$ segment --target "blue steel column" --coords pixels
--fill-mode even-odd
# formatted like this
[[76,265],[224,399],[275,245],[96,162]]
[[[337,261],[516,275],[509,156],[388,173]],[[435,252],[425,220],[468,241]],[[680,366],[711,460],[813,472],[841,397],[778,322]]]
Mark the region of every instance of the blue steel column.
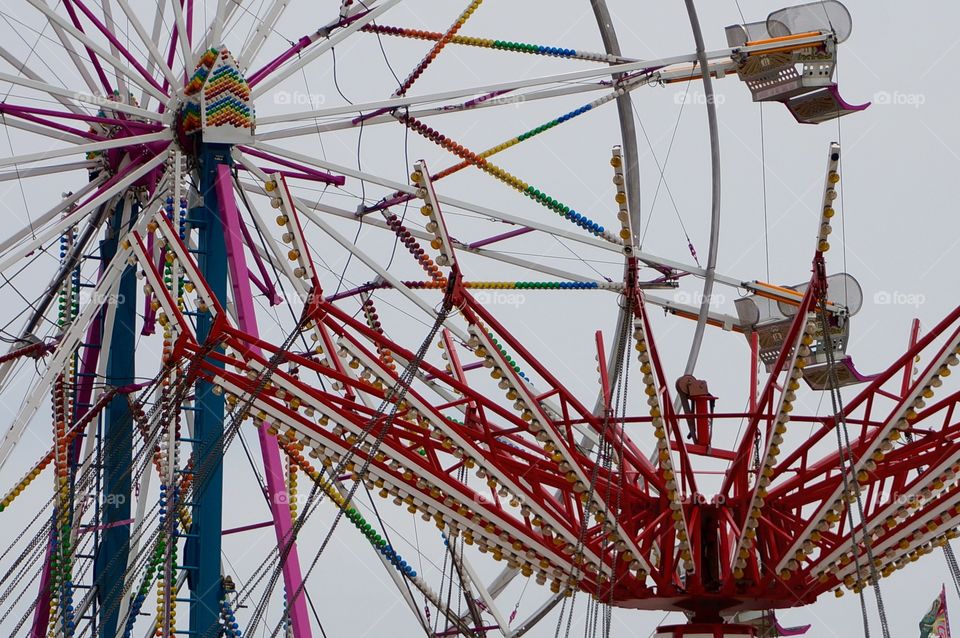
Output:
[[[221,566],[221,543],[223,496],[223,474],[222,461],[225,400],[223,396],[214,394],[212,384],[200,380],[195,388],[194,465],[195,476],[192,515],[193,524],[187,543],[185,558],[191,592],[190,617],[191,634],[200,638],[213,638],[218,635],[219,606],[222,595]],[[218,164],[230,163],[230,146],[217,144],[204,144],[199,154],[199,190],[203,203],[190,211],[189,221],[198,231],[198,267],[213,295],[225,306],[227,295],[227,258],[224,232],[215,185]],[[201,313],[197,319],[197,335],[201,345],[210,333],[212,321],[209,313]]]
[[[103,453],[103,502],[101,506],[103,530],[95,561],[95,579],[100,609],[99,637],[104,638],[115,638],[129,550],[130,526],[123,523],[131,518],[132,419],[126,395],[117,395],[104,410],[102,443]],[[115,321],[111,335],[106,370],[106,385],[119,387],[134,383],[135,371],[135,344],[137,285],[135,268],[129,265],[121,275],[117,296],[107,302],[116,306]],[[116,254],[119,239],[129,230],[137,215],[137,206],[132,204],[130,220],[123,220],[124,203],[122,199],[116,206],[106,239],[101,243],[101,257],[108,264]]]

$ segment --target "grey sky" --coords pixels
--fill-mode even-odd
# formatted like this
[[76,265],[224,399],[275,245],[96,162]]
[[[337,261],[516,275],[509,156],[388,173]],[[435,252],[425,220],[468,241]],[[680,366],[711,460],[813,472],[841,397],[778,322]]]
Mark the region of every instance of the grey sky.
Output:
[[[960,47],[955,8],[944,2],[918,4],[848,0],[854,34],[840,48],[838,74],[841,92],[850,103],[875,102],[867,111],[815,127],[800,125],[777,103],[759,107],[735,75],[716,82],[723,168],[723,212],[718,271],[739,279],[795,284],[808,279],[827,144],[839,140],[843,147],[843,195],[828,262],[830,272],[847,271],[860,281],[866,302],[854,321],[850,352],[863,372],[880,371],[903,352],[914,316],[928,328],[956,306],[960,219],[953,211],[960,154],[954,62]],[[640,132],[641,212],[645,251],[691,263],[686,232],[702,264],[707,251],[710,196],[708,139],[702,87],[697,82],[636,89],[633,96]],[[613,230],[617,230],[608,154],[620,135],[611,104],[500,155],[493,161]],[[617,297],[607,292],[562,293],[529,291],[490,299],[499,317],[588,404],[597,396],[592,333],[599,328],[612,341]],[[358,34],[336,48],[336,67],[327,54],[262,97],[256,105],[259,117],[387,98],[427,49],[427,43],[386,37]],[[417,636],[418,628],[365,541],[342,524],[308,587],[329,636]],[[412,161],[423,158],[433,171],[456,162],[452,156],[392,123],[339,132],[305,135],[275,144],[404,183]],[[589,2],[485,0],[462,34],[598,51],[603,49]],[[447,50],[423,76],[410,95],[534,77],[589,67],[587,63],[462,48]],[[588,93],[430,118],[428,123],[477,152],[592,100],[600,94]],[[608,0],[625,56],[647,59],[692,53],[693,42],[683,4]],[[0,0],[0,43],[21,59],[36,45],[30,62],[50,83],[80,90],[84,86],[48,29],[38,40],[43,17],[21,0]],[[893,636],[909,635],[949,574],[939,553],[881,582]],[[720,399],[719,410],[739,411],[746,401],[748,349],[742,336],[709,329],[697,371]],[[619,255],[536,233],[500,244],[503,251],[592,279],[620,277]],[[80,189],[86,178],[83,172],[0,183],[0,201],[7,219],[0,229],[3,238],[52,206],[63,191]],[[440,194],[561,227],[563,221],[478,171],[465,171],[437,185]],[[380,500],[380,513],[396,530],[394,544],[437,589],[443,548],[435,528]],[[263,520],[267,513],[241,449],[228,451],[225,528]],[[780,614],[784,624],[814,623],[813,638],[861,634],[857,598],[849,595]],[[293,1],[258,58],[261,63],[304,34],[334,18],[339,2]],[[326,291],[360,284],[372,279],[371,271],[314,229],[308,229]],[[392,237],[351,220],[331,219],[331,223],[403,280],[422,276],[401,247],[391,262]],[[407,0],[378,22],[442,32],[465,3]],[[653,312],[656,338],[671,377],[681,374],[694,324]],[[265,529],[226,538],[227,569],[243,579],[262,559],[274,537]],[[46,406],[33,421],[15,458],[0,473],[0,490],[5,491],[50,443]],[[0,518],[0,546],[14,539],[49,495],[49,475],[45,475]],[[380,310],[393,333],[415,350],[427,329],[409,303],[383,292]],[[723,27],[741,20],[736,0],[698,3],[708,50],[726,46]],[[352,212],[363,195],[374,202],[390,190],[350,179],[341,192],[298,189],[296,195]],[[519,268],[468,256],[462,260],[468,279],[542,279]],[[526,616],[545,598],[543,589],[520,578],[503,595],[501,608]],[[613,635],[647,637],[662,619],[663,613],[616,610]],[[61,147],[20,130],[4,128],[1,156],[17,155]],[[37,297],[56,266],[52,255],[41,257],[14,282],[29,299]],[[461,210],[447,212],[458,235],[474,240],[503,230]],[[0,399],[0,422],[11,420],[34,375],[28,366]],[[15,332],[24,302],[9,286],[0,288],[0,324]],[[289,312],[260,309],[263,337],[281,342],[290,325]],[[302,554],[309,563],[311,542],[323,536],[335,510],[324,503],[306,528]],[[225,38],[235,52],[265,1],[243,2],[249,14]],[[137,346],[138,363],[146,375],[157,368],[158,340],[144,338]],[[746,21],[761,20],[780,3],[739,0]],[[805,412],[827,413],[829,401],[809,391],[799,399]],[[661,294],[682,300],[696,294],[700,280]],[[733,314],[734,289],[719,289],[718,310]],[[144,22],[152,23],[155,2],[130,0]],[[474,551],[478,570],[487,579],[500,567]],[[528,636],[554,636],[556,611]],[[580,632],[586,597],[578,598],[572,635]],[[215,10],[215,1],[198,1],[198,23]],[[8,102],[38,94],[14,88]],[[0,632],[13,624],[25,607],[0,623]],[[275,621],[280,599],[274,595],[271,618]],[[244,431],[256,457],[254,432]],[[273,215],[262,199],[258,205],[268,219]],[[16,73],[9,64],[0,61],[0,72]],[[639,411],[640,390],[629,401]],[[948,586],[950,604],[960,602]]]

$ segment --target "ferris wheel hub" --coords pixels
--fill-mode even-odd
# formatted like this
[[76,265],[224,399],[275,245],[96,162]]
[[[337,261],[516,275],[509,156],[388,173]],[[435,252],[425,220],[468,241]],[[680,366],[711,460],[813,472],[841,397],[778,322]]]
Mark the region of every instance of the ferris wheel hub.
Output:
[[254,142],[255,114],[250,87],[235,58],[225,46],[208,49],[202,54],[190,79],[184,88],[183,101],[177,112],[175,128],[180,146],[185,150],[189,151],[197,148],[197,135],[201,136],[204,143],[237,144]]

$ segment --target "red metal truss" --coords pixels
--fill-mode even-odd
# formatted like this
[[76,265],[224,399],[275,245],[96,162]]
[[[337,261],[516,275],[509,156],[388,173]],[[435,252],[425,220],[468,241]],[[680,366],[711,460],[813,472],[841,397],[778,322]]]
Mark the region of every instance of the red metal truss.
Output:
[[[959,523],[960,425],[954,415],[960,389],[941,389],[960,348],[960,307],[914,342],[908,351],[845,404],[842,417],[790,414],[813,327],[819,320],[824,269],[819,251],[811,280],[764,387],[744,413],[695,413],[677,411],[640,290],[626,283],[633,331],[647,408],[643,413],[617,417],[610,408],[610,378],[600,379],[601,409],[588,408],[532,351],[462,284],[452,246],[442,266],[430,268],[457,312],[437,334],[447,367],[425,358],[401,401],[396,400],[405,366],[419,357],[381,326],[372,301],[359,319],[323,295],[296,211],[282,176],[274,175],[287,230],[294,237],[305,308],[300,328],[315,344],[306,352],[289,351],[236,327],[201,278],[193,258],[167,219],[132,234],[132,248],[152,293],[160,322],[170,325],[175,337],[170,358],[194,361],[189,371],[221,387],[233,408],[248,406],[245,417],[299,440],[329,468],[341,469],[379,492],[531,576],[550,581],[556,591],[580,587],[622,607],[693,610],[702,619],[741,609],[798,606],[837,586],[862,587],[871,573],[866,564],[865,525],[879,574],[887,574],[943,539]],[[197,342],[189,319],[162,284],[162,273],[148,247],[151,238],[178,260],[214,324],[207,343]],[[684,426],[700,418],[747,425],[733,450],[717,449],[702,441],[687,442]],[[843,484],[836,434],[844,423],[849,432],[854,484],[862,486],[863,524],[856,507],[852,535]],[[702,458],[729,463],[718,494],[703,495]],[[786,422],[810,424],[814,433],[804,440],[787,431]],[[916,377],[908,374],[917,355],[928,363]],[[608,463],[597,460],[600,447],[615,451]],[[403,236],[416,258],[420,244]]]

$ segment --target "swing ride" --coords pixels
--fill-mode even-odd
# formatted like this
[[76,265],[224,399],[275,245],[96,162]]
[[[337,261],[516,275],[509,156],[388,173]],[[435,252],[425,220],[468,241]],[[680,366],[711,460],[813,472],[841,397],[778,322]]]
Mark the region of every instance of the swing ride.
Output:
[[[739,78],[756,102],[780,102],[800,125],[827,123],[868,108],[842,99],[836,79],[837,51],[853,29],[849,12],[835,0],[789,7],[726,29],[727,49],[707,51],[692,0],[685,0],[697,51],[657,60],[624,56],[604,1],[591,3],[606,49],[602,52],[465,35],[483,0],[472,0],[438,32],[392,25],[400,0],[347,1],[296,40],[278,36],[289,2],[99,0],[26,0],[22,37],[57,49],[55,63],[1,47],[2,124],[27,152],[0,158],[0,180],[30,185],[46,209],[0,240],[0,270],[10,302],[0,365],[0,394],[11,409],[0,445],[0,518],[22,532],[0,556],[0,626],[12,636],[320,636],[310,585],[328,577],[317,563],[337,529],[352,526],[367,542],[426,635],[523,635],[557,609],[563,622],[578,594],[590,597],[592,619],[610,633],[609,608],[682,612],[688,623],[660,627],[658,638],[757,636],[756,627],[730,619],[814,603],[821,595],[874,592],[883,634],[889,636],[879,582],[955,538],[960,521],[960,389],[951,375],[960,361],[960,306],[922,334],[915,328],[904,354],[873,375],[859,371],[849,351],[851,323],[864,301],[859,283],[831,260],[831,234],[844,212],[839,202],[843,147],[827,148],[822,188],[808,203],[807,280],[789,286],[717,273],[720,162],[714,80]],[[660,257],[641,247],[640,188],[632,95],[647,87],[699,82],[706,97],[713,177],[710,249],[704,268]],[[572,208],[571,185],[506,167],[505,151],[587,121],[594,110],[618,115],[619,136],[606,140],[613,197]],[[525,338],[505,306],[486,302],[516,291],[557,296],[561,314],[584,302],[611,313],[587,338],[598,365],[590,387],[564,375],[541,341]],[[394,82],[365,102],[346,100],[336,66],[360,38],[409,41],[417,53],[413,68]],[[739,332],[751,356],[740,411],[727,410],[695,368],[710,330]],[[322,140],[389,129],[423,145],[424,158],[393,156],[407,174],[327,160]],[[433,69],[454,52],[542,59],[553,72],[466,86],[442,83]],[[378,496],[437,527],[442,578],[432,580],[393,537],[369,495]],[[546,108],[555,115],[480,150],[444,134],[445,123],[501,111],[511,106]],[[547,240],[614,265],[603,272],[521,255],[502,247]],[[665,361],[655,313],[694,326],[686,367]],[[526,578],[546,591],[542,604],[518,618],[502,610],[501,593]],[[271,528],[255,569],[237,569],[230,538]],[[295,101],[289,89],[293,82],[328,80],[347,104]],[[702,282],[701,304],[683,303],[657,294],[694,278]],[[229,477],[237,455],[257,471],[253,499]],[[717,287],[741,293],[733,314],[718,312],[709,301]],[[830,414],[804,413],[802,393],[824,397]],[[493,579],[477,564],[485,559],[504,564]],[[465,592],[466,610],[450,603],[455,586]],[[255,499],[270,520],[251,519]]]

